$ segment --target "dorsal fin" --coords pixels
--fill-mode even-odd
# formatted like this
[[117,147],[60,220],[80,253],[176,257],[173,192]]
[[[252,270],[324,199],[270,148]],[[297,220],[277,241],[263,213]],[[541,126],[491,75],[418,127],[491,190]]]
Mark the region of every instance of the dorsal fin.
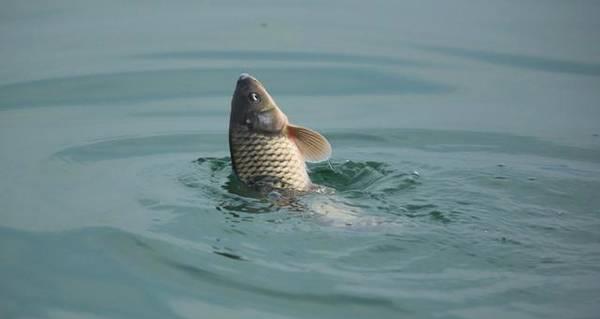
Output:
[[331,155],[332,151],[330,143],[319,133],[310,129],[294,125],[288,124],[286,129],[288,137],[295,143],[306,161],[311,162],[317,162],[327,160]]

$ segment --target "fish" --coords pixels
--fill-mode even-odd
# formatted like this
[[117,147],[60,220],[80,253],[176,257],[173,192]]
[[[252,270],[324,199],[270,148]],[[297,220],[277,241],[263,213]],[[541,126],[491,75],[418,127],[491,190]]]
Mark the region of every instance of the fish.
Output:
[[317,162],[327,160],[331,157],[332,151],[331,145],[325,137],[316,131],[290,123],[287,117],[281,110],[264,85],[254,77],[246,73],[242,73],[237,80],[235,90],[232,96],[229,129],[229,142],[233,171],[241,182],[251,188],[261,191],[285,190],[296,192],[309,192],[316,189],[317,185],[312,183],[307,171],[306,162]]

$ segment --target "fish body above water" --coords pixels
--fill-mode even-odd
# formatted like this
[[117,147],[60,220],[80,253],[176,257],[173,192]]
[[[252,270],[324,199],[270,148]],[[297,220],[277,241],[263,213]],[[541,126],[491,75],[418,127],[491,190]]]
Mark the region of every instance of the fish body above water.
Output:
[[297,191],[310,191],[313,186],[306,170],[305,161],[320,161],[328,159],[331,154],[331,147],[328,141],[320,134],[309,129],[289,124],[286,116],[279,108],[262,84],[253,77],[247,74],[242,74],[237,81],[236,88],[232,98],[229,132],[230,151],[234,172],[243,183],[258,190],[279,189]]
[[283,135],[268,135],[257,133],[243,127],[231,130],[231,155],[234,160],[234,168],[240,180],[247,184],[257,183],[281,189],[290,189],[302,190],[310,188],[310,180],[305,168],[305,164],[293,142]]

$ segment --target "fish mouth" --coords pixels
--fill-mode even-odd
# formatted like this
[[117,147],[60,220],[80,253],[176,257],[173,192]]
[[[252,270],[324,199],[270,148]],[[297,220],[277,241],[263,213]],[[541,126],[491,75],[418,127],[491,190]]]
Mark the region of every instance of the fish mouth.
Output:
[[258,80],[251,75],[247,73],[241,73],[238,79],[237,84],[243,84],[251,82],[258,82]]
[[261,82],[251,75],[247,73],[241,73],[237,81],[236,85],[238,92],[253,91],[260,91],[264,90],[264,88]]
[[254,79],[255,79],[254,77],[247,73],[241,73],[239,77],[238,81],[243,80],[245,80],[249,78]]

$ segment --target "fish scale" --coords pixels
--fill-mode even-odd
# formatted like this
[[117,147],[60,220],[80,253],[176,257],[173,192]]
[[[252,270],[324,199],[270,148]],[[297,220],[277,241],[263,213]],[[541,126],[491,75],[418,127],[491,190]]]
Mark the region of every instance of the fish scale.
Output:
[[233,164],[238,176],[242,182],[251,185],[259,185],[263,187],[302,190],[306,190],[310,187],[311,183],[306,171],[304,161],[295,144],[283,134],[268,135],[263,133],[250,131],[247,127],[238,127],[230,131],[230,145]]

